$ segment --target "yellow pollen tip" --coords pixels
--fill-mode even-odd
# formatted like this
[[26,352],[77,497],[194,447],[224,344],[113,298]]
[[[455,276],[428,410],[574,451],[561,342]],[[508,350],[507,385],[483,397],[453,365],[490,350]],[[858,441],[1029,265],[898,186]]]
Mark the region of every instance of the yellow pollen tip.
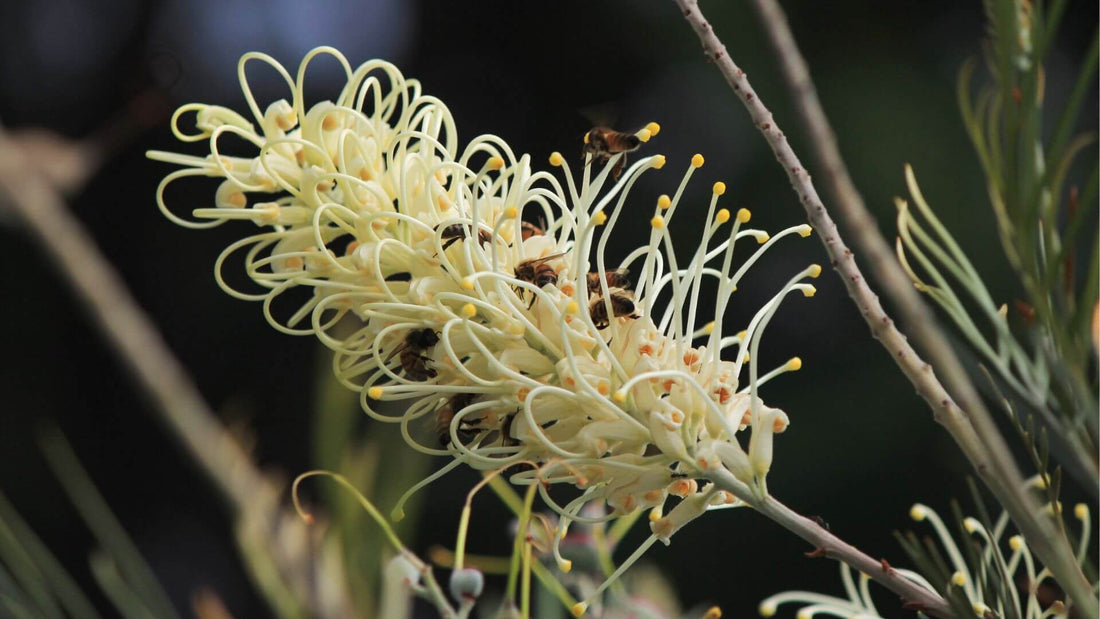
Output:
[[659,169],[663,168],[666,162],[666,157],[663,155],[655,155],[652,161],[652,168]]
[[574,617],[578,618],[583,616],[588,608],[588,604],[584,602],[578,602],[572,606],[571,611]]
[[487,163],[487,167],[492,170],[499,170],[503,168],[505,163],[504,159],[498,156],[494,156],[489,159]]
[[741,223],[747,223],[751,218],[751,211],[745,208],[740,208],[737,213],[737,220]]
[[777,611],[777,607],[774,603],[768,602],[762,602],[758,608],[758,612],[762,617],[769,618],[775,615]]
[[804,297],[812,297],[817,293],[817,288],[811,285],[802,289],[802,294],[803,292]]
[[467,318],[472,318],[477,314],[477,310],[473,303],[467,303],[462,306],[461,312],[463,316]]
[[706,335],[710,335],[713,331],[715,326],[713,321],[711,321],[704,326],[703,331]]
[[813,614],[804,609],[797,612],[796,615],[796,619],[812,619]]
[[566,312],[569,314],[577,314],[579,311],[579,306],[576,301],[570,301],[566,307]]
[[744,341],[746,337],[747,333],[747,331],[743,330],[737,334],[736,337],[740,340]]
[[787,362],[786,366],[787,370],[792,371],[797,371],[801,369],[803,364],[801,359],[798,357],[793,357]]
[[927,509],[919,505],[915,505],[911,507],[909,514],[910,518],[916,521],[923,521],[927,516]]
[[659,134],[661,127],[658,123],[654,122],[650,122],[644,127],[649,132],[651,136],[655,136]]
[[964,529],[969,533],[973,534],[980,529],[980,523],[976,519],[972,518],[966,518],[963,523],[964,525]]
[[728,222],[731,216],[728,209],[720,209],[716,215],[716,219],[717,223],[722,224]]
[[1061,615],[1066,613],[1067,608],[1063,600],[1056,600],[1052,602],[1048,610],[1053,612],[1056,615]]
[[709,608],[703,616],[703,619],[721,619],[722,615],[721,609],[717,606],[712,606],[714,607]]
[[383,395],[383,388],[381,387],[375,386],[368,389],[368,396],[372,399],[380,399]]
[[551,154],[549,158],[549,162],[552,166],[557,167],[561,166],[564,161],[563,157],[560,153],[555,151]]
[[563,573],[569,573],[572,568],[572,560],[563,560],[558,564],[559,570]]
[[1074,514],[1077,519],[1082,520],[1087,520],[1089,516],[1089,510],[1087,504],[1081,503],[1077,503],[1074,508]]
[[474,284],[473,279],[469,277],[466,277],[461,280],[460,285],[463,289],[468,290],[474,290]]
[[755,236],[758,244],[763,244],[770,240],[770,235],[766,232],[762,232]]
[[651,226],[656,229],[660,229],[664,227],[665,221],[663,217],[659,216],[654,216],[651,220]]
[[700,154],[694,154],[691,160],[691,166],[695,168],[701,168],[704,164],[704,157]]
[[518,210],[514,207],[510,206],[505,209],[503,215],[507,219],[515,219],[518,215]]
[[812,264],[808,269],[808,274],[810,278],[816,278],[820,276],[822,269],[820,265],[816,264]]
[[627,393],[622,390],[617,390],[612,395],[612,399],[616,401],[621,403],[627,401]]
[[965,586],[966,582],[965,575],[961,572],[956,571],[952,576],[951,579],[952,584],[957,587],[961,587]]
[[660,195],[657,201],[658,208],[663,209],[668,209],[671,205],[671,198],[667,195]]
[[726,186],[724,182],[719,181],[713,184],[712,190],[713,194],[718,195],[723,195],[726,191]]
[[805,238],[809,236],[813,231],[812,227],[807,224],[802,224],[804,225],[799,226],[797,232],[801,237]]
[[975,614],[980,617],[984,617],[990,610],[986,605],[979,603],[975,603],[972,607]]
[[599,226],[603,225],[607,219],[607,215],[602,211],[598,211],[593,214],[592,218],[594,225]]
[[1022,550],[1024,546],[1024,541],[1021,535],[1015,535],[1009,539],[1009,548],[1015,552]]
[[635,135],[641,142],[648,142],[652,135],[647,129],[643,128],[643,129],[639,130]]

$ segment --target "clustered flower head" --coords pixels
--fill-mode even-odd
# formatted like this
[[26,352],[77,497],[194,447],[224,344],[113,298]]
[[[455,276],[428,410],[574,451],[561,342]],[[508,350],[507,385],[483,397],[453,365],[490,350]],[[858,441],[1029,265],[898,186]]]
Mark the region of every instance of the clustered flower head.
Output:
[[[578,175],[558,152],[548,158],[558,174],[536,170],[530,155],[518,155],[498,136],[480,135],[460,149],[452,116],[444,105],[386,61],[372,60],[354,69],[338,51],[321,47],[307,54],[295,77],[264,53],[245,54],[238,68],[251,119],[218,105],[186,104],[173,117],[173,131],[181,141],[206,141],[211,152],[204,157],[152,151],[151,158],[183,166],[163,179],[156,198],[166,217],[183,226],[202,228],[245,219],[261,229],[229,245],[216,261],[216,281],[233,297],[262,302],[265,317],[278,331],[314,335],[335,352],[333,367],[340,382],[360,393],[363,410],[375,420],[398,424],[409,446],[454,460],[418,487],[461,464],[492,471],[527,462],[510,481],[537,487],[546,504],[559,513],[561,534],[591,501],[607,502],[609,519],[650,508],[653,537],[666,542],[680,527],[709,509],[739,504],[735,497],[699,480],[721,466],[761,494],[772,459],[774,435],[787,429],[788,416],[760,400],[756,389],[778,374],[799,369],[798,357],[763,374],[756,368],[761,336],[783,298],[794,291],[812,297],[817,264],[792,274],[746,325],[734,328],[726,322],[727,306],[746,270],[783,236],[811,234],[806,224],[771,234],[746,227],[751,215],[745,208],[733,213],[717,204],[727,187],[715,182],[698,246],[688,257],[674,253],[669,232],[688,182],[705,161],[695,154],[674,193],[649,201],[630,196],[640,174],[666,166],[664,155],[643,156],[619,174],[623,153],[589,153]],[[165,203],[165,187],[182,177],[221,178],[212,206],[181,217]],[[348,78],[337,98],[307,106],[303,92],[307,66],[321,54],[336,58]],[[605,250],[621,217],[649,217],[650,237],[619,264],[608,264]],[[250,89],[245,69],[253,60],[270,65],[285,81],[291,94],[262,108]],[[239,260],[258,292],[238,291],[222,276],[226,265]],[[560,506],[547,491],[549,484],[568,484],[582,490],[577,499]],[[251,157],[222,154],[227,135],[253,147]],[[732,260],[738,242],[753,242],[755,251],[738,266]],[[661,128],[652,122],[629,139],[634,144],[649,141]],[[716,292],[713,307],[701,307],[701,292],[708,286]],[[181,119],[193,115],[196,131],[180,129]],[[681,499],[666,514],[670,494]],[[747,450],[739,435],[750,428]]]

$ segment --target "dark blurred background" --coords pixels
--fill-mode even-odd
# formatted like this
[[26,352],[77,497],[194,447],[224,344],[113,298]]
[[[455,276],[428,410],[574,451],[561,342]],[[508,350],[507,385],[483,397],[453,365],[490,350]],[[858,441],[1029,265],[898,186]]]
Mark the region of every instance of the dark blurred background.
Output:
[[[170,167],[144,158],[147,148],[202,154],[204,146],[176,144],[167,127],[167,110],[194,100],[246,110],[236,77],[237,58],[249,50],[267,51],[294,72],[305,51],[324,43],[340,48],[353,64],[375,57],[390,59],[451,107],[462,140],[493,132],[541,162],[554,149],[572,156],[594,117],[631,130],[656,119],[663,131],[645,150],[667,154],[670,165],[638,182],[633,199],[648,213],[657,194],[670,191],[695,151],[706,156],[673,231],[685,252],[695,246],[712,182],[723,179],[729,187],[721,205],[752,208],[756,226],[773,231],[803,222],[803,212],[769,150],[671,2],[614,1],[533,3],[221,1],[45,1],[0,6],[0,118],[8,129],[41,127],[78,139],[135,113],[150,127],[125,144],[71,201],[72,210],[91,231],[215,409],[231,424],[250,428],[260,463],[292,475],[312,467],[310,432],[319,344],[278,334],[263,321],[259,306],[229,298],[216,287],[210,269],[220,250],[252,224],[195,232],[176,227],[157,212],[153,191]],[[268,611],[249,586],[215,491],[162,424],[38,247],[0,210],[0,351],[0,487],[79,580],[93,589],[86,565],[90,539],[42,460],[35,438],[43,423],[58,424],[184,614],[194,589],[212,586],[237,617],[264,617]],[[805,369],[769,384],[763,396],[789,413],[793,426],[780,438],[769,486],[775,495],[804,514],[823,516],[835,531],[872,555],[906,563],[890,532],[908,526],[907,509],[917,500],[945,510],[950,497],[965,497],[966,464],[867,328],[832,272],[826,269],[814,299],[790,298],[765,337],[765,367],[799,354]],[[955,106],[955,80],[962,62],[979,53],[985,26],[980,2],[835,3],[803,0],[783,2],[855,181],[889,238],[895,229],[892,196],[905,194],[902,164],[912,162],[928,199],[977,264],[998,300],[1012,297],[982,177]],[[724,511],[705,517],[647,555],[677,587],[685,606],[717,602],[729,617],[753,616],[759,599],[785,588],[841,592],[834,563],[804,558],[805,544],[751,511]],[[750,9],[742,3],[703,3],[714,27],[807,164],[811,161],[773,58]],[[1096,2],[1072,2],[1047,67],[1048,109],[1068,91],[1097,22]],[[790,239],[753,270],[738,292],[744,319],[788,277],[810,262],[828,263],[818,239]],[[412,546],[451,545],[462,498],[475,476],[463,471],[434,484],[424,496],[432,514],[422,520]],[[484,498],[473,528],[472,552],[507,553],[506,511]],[[307,91],[316,99],[336,93],[336,63],[322,60],[311,74]],[[644,238],[646,218],[620,223],[616,257]],[[285,96],[271,72],[255,71],[259,101]],[[197,207],[213,202],[212,188],[176,198]],[[1095,91],[1085,106],[1085,127],[1096,126]],[[642,540],[641,524],[627,542]]]

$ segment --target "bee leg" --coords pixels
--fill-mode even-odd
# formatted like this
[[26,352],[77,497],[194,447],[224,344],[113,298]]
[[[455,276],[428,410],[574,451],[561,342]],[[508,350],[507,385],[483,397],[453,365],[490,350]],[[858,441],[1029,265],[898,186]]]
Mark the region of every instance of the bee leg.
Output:
[[615,166],[612,172],[613,177],[616,182],[620,177],[621,173],[627,162],[627,154],[623,153],[621,157]]

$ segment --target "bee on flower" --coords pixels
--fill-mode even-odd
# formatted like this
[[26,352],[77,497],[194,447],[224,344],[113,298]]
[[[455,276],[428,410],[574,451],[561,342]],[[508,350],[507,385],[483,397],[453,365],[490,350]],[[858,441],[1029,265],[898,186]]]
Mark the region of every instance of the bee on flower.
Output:
[[[245,54],[238,68],[249,116],[218,106],[186,104],[173,116],[172,131],[183,142],[204,142],[209,152],[201,156],[152,151],[149,157],[182,167],[162,180],[156,202],[169,220],[200,229],[243,219],[261,228],[230,244],[215,261],[216,281],[230,296],[260,302],[267,322],[288,335],[313,335],[334,351],[334,373],[343,384],[359,393],[364,412],[380,422],[398,424],[411,449],[452,458],[452,462],[409,491],[417,490],[460,464],[491,472],[512,466],[511,483],[536,487],[544,502],[560,516],[553,551],[563,569],[569,567],[556,548],[571,522],[589,522],[581,508],[595,500],[607,505],[605,521],[649,509],[652,534],[615,576],[657,540],[667,543],[676,531],[706,511],[742,505],[740,499],[708,482],[707,474],[723,468],[758,496],[765,496],[775,436],[788,428],[788,415],[765,404],[757,390],[771,379],[802,366],[798,358],[764,372],[757,366],[763,333],[783,299],[793,293],[813,297],[817,264],[791,274],[746,325],[729,325],[726,312],[745,272],[786,236],[810,236],[809,225],[794,226],[774,234],[747,227],[752,213],[719,207],[727,186],[714,183],[697,247],[687,256],[675,253],[669,230],[683,209],[682,191],[705,160],[695,154],[672,195],[661,195],[650,208],[650,235],[618,264],[609,264],[605,250],[621,217],[648,209],[630,190],[641,175],[667,166],[664,155],[649,155],[622,167],[626,152],[586,151],[584,166],[574,171],[560,153],[551,153],[547,172],[494,135],[477,136],[460,149],[453,118],[445,105],[386,61],[372,60],[354,68],[336,49],[319,48],[306,55],[295,77],[264,53]],[[334,99],[308,105],[302,94],[308,65],[320,55],[333,56],[345,70],[346,83]],[[220,179],[211,204],[182,215],[165,201],[165,187],[189,176]],[[289,96],[261,107],[249,88],[248,70],[254,62],[272,66],[286,82]],[[226,156],[220,143],[228,135],[252,145],[253,156]],[[222,273],[238,262],[256,289],[237,290]],[[575,486],[580,495],[562,506],[546,491],[550,483]],[[751,241],[757,247],[744,263],[733,264],[734,247]],[[643,145],[661,130],[651,122],[631,137]],[[716,301],[704,308],[704,289],[713,290]],[[180,128],[193,115],[194,131]]]

